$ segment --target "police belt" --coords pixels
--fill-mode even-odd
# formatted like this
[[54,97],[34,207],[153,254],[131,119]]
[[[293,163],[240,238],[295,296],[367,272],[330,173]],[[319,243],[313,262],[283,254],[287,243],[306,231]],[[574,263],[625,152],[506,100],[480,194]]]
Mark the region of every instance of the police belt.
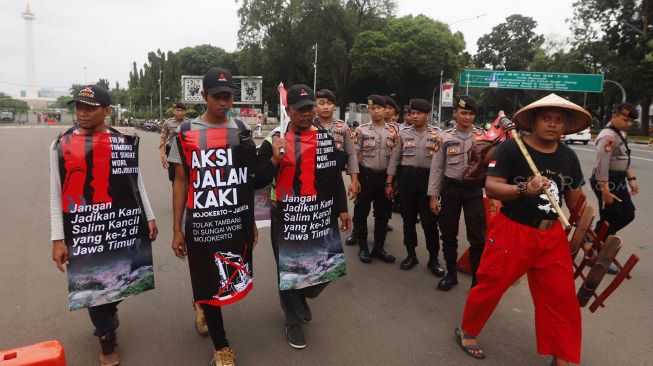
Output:
[[479,187],[471,183],[466,182],[462,180],[459,180],[451,178],[447,176],[444,176],[444,184],[450,187],[454,187],[456,188],[473,190],[480,189]]
[[380,169],[378,170],[369,168],[359,164],[359,170],[360,174],[362,174],[374,176],[386,176],[387,174],[387,169]]
[[[609,170],[608,175],[608,182],[614,183],[615,184],[622,183],[626,180],[627,176],[627,171],[626,171]],[[590,183],[593,189],[601,190],[599,186],[594,174],[590,179]]]
[[429,177],[430,169],[431,168],[422,168],[411,166],[401,165],[399,166],[401,173],[401,175],[406,177],[410,177],[427,178]]
[[558,219],[543,219],[535,217],[528,217],[523,214],[518,213],[504,206],[501,208],[501,212],[512,221],[535,228],[539,230],[547,230],[553,227],[557,220]]

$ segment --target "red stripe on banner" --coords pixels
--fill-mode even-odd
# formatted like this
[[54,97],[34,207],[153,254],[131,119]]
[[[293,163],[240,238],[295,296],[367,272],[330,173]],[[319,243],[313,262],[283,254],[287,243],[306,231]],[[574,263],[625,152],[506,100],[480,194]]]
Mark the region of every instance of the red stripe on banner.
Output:
[[207,141],[206,149],[226,148],[227,144],[227,132],[228,132],[226,128],[217,128],[213,129],[202,130],[206,133]]
[[112,198],[109,194],[109,180],[111,165],[111,149],[110,133],[93,134],[93,160],[92,173],[93,179],[91,182],[91,186],[93,190],[93,203],[105,203],[112,202]]
[[87,168],[86,161],[85,140],[84,136],[66,135],[61,140],[62,157],[64,162],[64,166],[66,174],[62,187],[62,206],[63,212],[67,213],[71,211],[73,205],[80,205],[85,204],[84,199],[84,188],[86,177]]
[[181,149],[180,154],[188,166],[189,168],[189,186],[186,205],[188,209],[193,209],[194,195],[194,188],[193,183],[197,176],[197,170],[192,168],[192,151],[199,151],[200,141],[200,130],[190,130],[183,133],[179,132],[177,137],[181,144]]
[[280,169],[277,175],[276,184],[276,196],[278,201],[283,201],[285,196],[292,196],[294,193],[293,186],[296,169],[295,138],[295,134],[292,130],[285,133],[286,145],[285,152],[279,164]]
[[317,131],[302,131],[300,139],[301,152],[301,172],[300,176],[301,186],[301,195],[303,196],[316,195],[315,182],[316,157],[317,147]]

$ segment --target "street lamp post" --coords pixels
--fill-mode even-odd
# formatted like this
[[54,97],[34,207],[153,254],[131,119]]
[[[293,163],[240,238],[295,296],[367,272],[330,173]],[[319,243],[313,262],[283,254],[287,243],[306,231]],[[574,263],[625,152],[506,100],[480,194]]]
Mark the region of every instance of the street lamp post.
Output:
[[163,120],[162,101],[162,82],[161,84],[162,72],[161,65],[159,65],[159,78],[158,82],[159,86],[159,120],[160,122]]
[[313,90],[315,93],[316,89],[317,69],[318,51],[318,43],[315,43],[314,48],[315,52],[314,65],[314,77]]
[[616,85],[621,90],[622,96],[622,102],[626,102],[626,92],[622,85],[616,81],[604,79],[604,83],[612,83]]

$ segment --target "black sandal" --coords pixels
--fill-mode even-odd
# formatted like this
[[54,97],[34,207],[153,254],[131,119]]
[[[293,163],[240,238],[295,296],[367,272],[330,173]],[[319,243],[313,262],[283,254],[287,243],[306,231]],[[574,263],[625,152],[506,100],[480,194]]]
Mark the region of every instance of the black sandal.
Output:
[[456,338],[458,343],[465,353],[477,359],[482,359],[486,358],[484,350],[477,345],[467,345],[467,346],[463,344],[463,340],[476,339],[465,333],[460,327],[456,327],[455,332]]

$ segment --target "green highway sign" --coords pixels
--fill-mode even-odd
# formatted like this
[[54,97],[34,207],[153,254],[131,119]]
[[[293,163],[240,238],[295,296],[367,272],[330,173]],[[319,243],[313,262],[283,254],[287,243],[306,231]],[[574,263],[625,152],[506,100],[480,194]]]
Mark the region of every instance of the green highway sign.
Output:
[[575,92],[601,92],[604,80],[602,74],[548,73],[544,72],[504,71],[486,70],[464,70],[460,76],[460,86],[469,87],[510,89],[545,90]]

